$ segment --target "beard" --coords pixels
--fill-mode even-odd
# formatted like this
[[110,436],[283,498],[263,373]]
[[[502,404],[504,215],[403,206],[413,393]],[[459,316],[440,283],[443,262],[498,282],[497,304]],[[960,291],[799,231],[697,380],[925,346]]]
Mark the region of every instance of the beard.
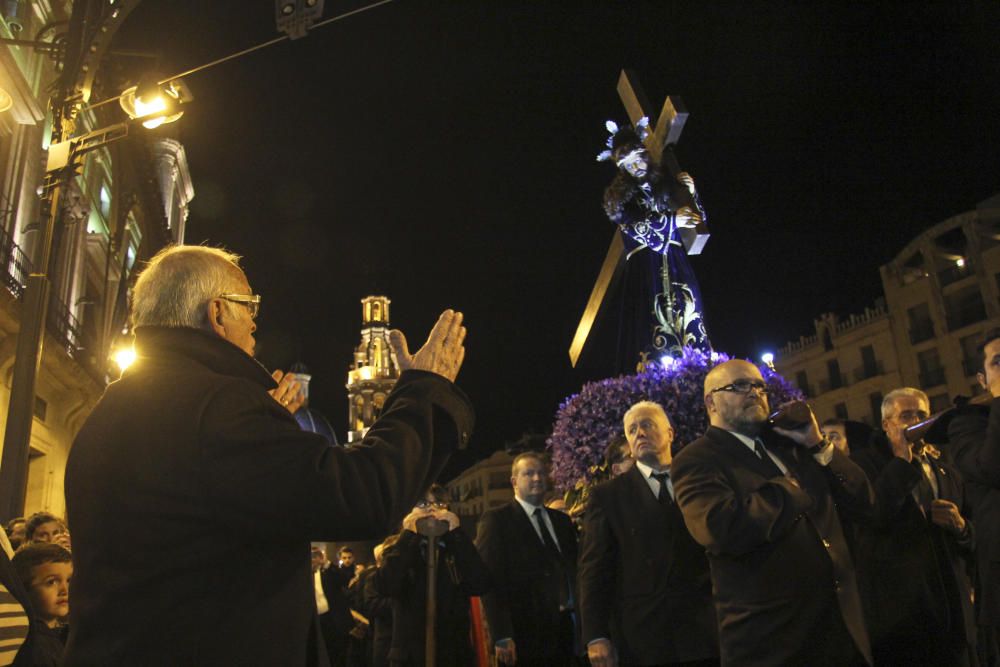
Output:
[[730,425],[733,430],[749,437],[755,437],[760,433],[767,420],[768,412],[767,404],[761,401],[754,401],[736,406],[728,406],[724,409],[720,410],[720,414],[725,422]]

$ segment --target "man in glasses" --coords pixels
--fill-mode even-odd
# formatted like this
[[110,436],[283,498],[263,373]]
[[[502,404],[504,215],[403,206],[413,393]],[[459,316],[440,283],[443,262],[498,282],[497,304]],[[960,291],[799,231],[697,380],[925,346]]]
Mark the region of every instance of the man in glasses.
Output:
[[733,360],[714,367],[706,377],[703,396],[711,425],[704,436],[685,446],[673,461],[672,476],[677,501],[693,537],[708,550],[720,632],[722,665],[870,665],[871,655],[851,558],[837,511],[866,518],[872,509],[872,492],[864,473],[822,436],[814,418],[796,431],[767,426],[769,412],[766,385],[758,368],[747,361]]
[[379,538],[391,531],[441,471],[451,451],[467,441],[473,418],[468,399],[453,383],[464,358],[462,314],[445,310],[424,347],[411,355],[401,331],[389,336],[403,373],[361,446],[348,449],[328,446],[323,437],[300,429],[289,411],[275,379],[252,357],[258,303],[235,255],[212,247],[184,246],[165,249],[150,261],[136,282],[131,300],[138,360],[109,388],[76,437],[66,469],[67,516],[74,532],[74,618],[64,664],[288,665],[327,664],[319,636],[309,541],[346,541]]

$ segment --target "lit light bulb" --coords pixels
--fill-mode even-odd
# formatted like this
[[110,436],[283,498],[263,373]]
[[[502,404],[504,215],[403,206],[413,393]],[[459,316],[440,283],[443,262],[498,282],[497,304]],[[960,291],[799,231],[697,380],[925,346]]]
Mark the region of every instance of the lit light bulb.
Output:
[[114,360],[121,370],[123,372],[136,360],[136,354],[134,348],[123,348],[117,351],[114,356]]
[[761,355],[761,361],[769,367],[773,367],[774,358],[774,354],[770,352],[766,352]]

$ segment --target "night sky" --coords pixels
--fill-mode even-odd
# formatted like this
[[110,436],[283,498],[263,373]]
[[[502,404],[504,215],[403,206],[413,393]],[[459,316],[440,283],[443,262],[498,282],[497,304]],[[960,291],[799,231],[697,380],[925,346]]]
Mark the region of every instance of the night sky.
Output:
[[[885,3],[722,3],[471,0],[400,0],[187,78],[195,100],[174,130],[185,146],[196,191],[185,241],[221,244],[243,255],[252,287],[263,296],[257,355],[269,369],[303,361],[313,373],[312,401],[345,436],[347,369],[359,337],[361,297],[377,292],[391,296],[393,321],[417,348],[442,308],[464,310],[469,332],[460,383],[475,403],[479,419],[472,455],[483,455],[529,429],[547,431],[560,401],[584,383],[614,373],[616,323],[613,301],[576,371],[569,366],[567,349],[613,233],[600,202],[614,168],[594,160],[607,138],[605,119],[628,120],[614,88],[621,68],[634,68],[658,111],[666,94],[681,95],[691,114],[677,150],[682,166],[693,175],[710,218],[711,240],[694,263],[705,299],[708,330],[716,349],[753,356],[811,331],[815,314],[861,311],[880,294],[879,268],[921,230],[1000,192],[1000,43],[996,39],[1000,5],[995,2]],[[115,45],[160,52],[160,69],[170,75],[277,36],[271,0],[144,0],[123,25]],[[325,18],[365,4],[326,0]]]

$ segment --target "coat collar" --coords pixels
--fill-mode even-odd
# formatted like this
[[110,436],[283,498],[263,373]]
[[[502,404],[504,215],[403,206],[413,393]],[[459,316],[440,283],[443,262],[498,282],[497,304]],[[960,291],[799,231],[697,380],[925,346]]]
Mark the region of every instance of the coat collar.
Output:
[[[141,361],[144,357],[156,360],[166,360],[183,358],[191,360],[221,374],[245,378],[262,386],[266,389],[273,389],[277,384],[265,368],[241,349],[221,337],[209,332],[187,327],[172,327],[145,326],[135,328],[137,358]],[[130,368],[140,368],[141,364]]]

